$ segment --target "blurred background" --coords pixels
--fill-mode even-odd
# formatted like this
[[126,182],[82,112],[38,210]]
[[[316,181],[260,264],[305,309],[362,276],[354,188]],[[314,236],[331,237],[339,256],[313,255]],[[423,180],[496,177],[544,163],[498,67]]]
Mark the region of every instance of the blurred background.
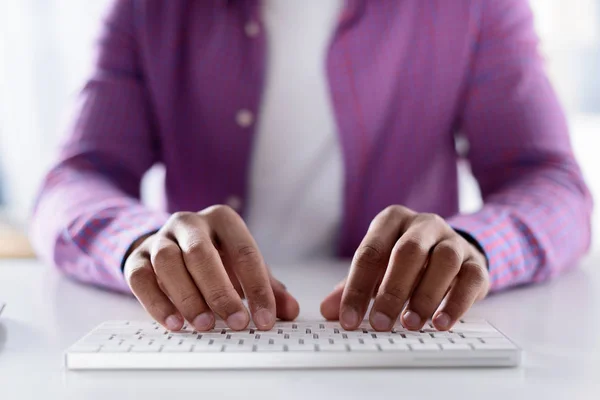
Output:
[[[1,0],[0,5],[0,255],[25,256],[30,254],[24,235],[28,218],[41,178],[52,159],[60,136],[66,109],[84,80],[100,15],[110,0]],[[568,113],[575,151],[596,199],[600,199],[600,154],[600,107],[600,0],[531,0],[550,76]],[[461,165],[461,207],[463,211],[475,210],[480,204],[479,192],[465,165]],[[154,193],[162,189],[160,168],[153,171],[144,182],[143,196],[151,204],[154,200]],[[600,227],[600,213],[596,212],[594,227]],[[597,234],[594,239],[595,246],[600,245],[600,238]]]

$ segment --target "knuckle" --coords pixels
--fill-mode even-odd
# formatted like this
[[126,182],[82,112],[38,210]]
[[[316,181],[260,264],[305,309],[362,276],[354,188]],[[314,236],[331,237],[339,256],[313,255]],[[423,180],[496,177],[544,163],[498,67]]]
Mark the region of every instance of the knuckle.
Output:
[[442,265],[452,270],[459,270],[462,259],[462,255],[459,247],[449,242],[443,242],[436,246],[435,251],[438,255]]
[[172,214],[170,219],[174,221],[186,221],[190,219],[194,214],[190,212],[184,212],[180,211]]
[[445,222],[443,218],[436,214],[432,213],[423,213],[419,215],[418,219],[423,222],[429,224],[439,226],[445,225]]
[[207,301],[211,304],[211,308],[218,310],[227,310],[231,308],[235,301],[233,295],[231,291],[224,288],[217,289],[213,289],[207,296]]
[[253,261],[259,258],[259,254],[258,250],[255,246],[249,245],[242,245],[237,247],[236,252],[237,256],[242,259],[249,259]]
[[191,293],[183,293],[180,298],[179,302],[182,307],[186,309],[190,309],[198,307],[199,303],[199,298],[197,294],[198,293],[189,292]]
[[401,212],[401,206],[395,205],[391,205],[387,207],[380,213],[384,216],[389,217],[393,217],[398,216]]
[[398,252],[402,252],[404,256],[411,257],[421,257],[425,256],[429,253],[429,249],[424,242],[424,240],[416,236],[413,236],[406,239],[400,243]]
[[406,300],[408,296],[408,290],[404,288],[395,286],[393,287],[389,287],[384,290],[379,296],[387,303],[393,303],[391,304],[397,303],[403,305]]
[[153,265],[158,269],[168,269],[174,265],[179,256],[180,252],[179,248],[173,245],[159,247],[153,252],[151,256],[151,260]]
[[411,211],[405,207],[400,205],[392,205],[385,208],[380,214],[381,218],[386,221],[400,221],[406,216],[411,214]]
[[208,213],[223,218],[229,218],[234,217],[238,215],[236,211],[231,208],[230,206],[224,205],[219,204],[211,207],[207,210]]
[[466,262],[463,266],[461,271],[465,278],[469,281],[472,286],[478,287],[486,284],[488,279],[487,274],[482,266],[476,263],[470,262]]
[[128,278],[129,284],[134,291],[134,292],[147,286],[149,280],[154,278],[153,273],[150,268],[142,267],[134,269],[128,274]]
[[428,312],[436,308],[439,304],[441,299],[437,299],[431,294],[427,292],[423,292],[417,294],[412,302],[412,307],[418,311],[425,310]]
[[377,270],[381,269],[380,264],[384,262],[386,256],[383,243],[378,240],[374,240],[369,243],[361,245],[356,253],[356,267],[369,270]]
[[360,288],[352,287],[346,287],[344,294],[344,296],[347,302],[350,303],[358,302],[367,297],[371,297],[371,294],[364,290]]
[[247,296],[248,298],[260,301],[264,303],[269,303],[269,298],[272,292],[270,291],[268,287],[261,285],[255,285],[247,288]]
[[242,245],[235,248],[236,260],[236,264],[244,268],[254,268],[262,264],[262,259],[260,254],[258,250],[255,246],[251,245]]
[[207,241],[203,240],[197,240],[189,242],[185,245],[183,250],[184,254],[188,256],[192,256],[196,259],[201,260],[207,260],[212,257],[212,253],[213,245]]

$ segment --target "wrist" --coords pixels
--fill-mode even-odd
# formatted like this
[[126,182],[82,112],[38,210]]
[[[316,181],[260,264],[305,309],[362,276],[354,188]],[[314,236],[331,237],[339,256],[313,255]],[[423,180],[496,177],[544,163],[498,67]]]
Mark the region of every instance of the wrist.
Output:
[[460,235],[462,237],[472,246],[485,258],[486,262],[486,268],[490,269],[489,268],[489,263],[487,255],[485,251],[479,242],[470,234],[464,231],[455,229],[453,230]]
[[123,271],[125,263],[129,256],[139,247],[150,237],[154,235],[157,231],[154,231],[141,236],[137,239],[131,244],[126,252],[121,265],[121,271]]

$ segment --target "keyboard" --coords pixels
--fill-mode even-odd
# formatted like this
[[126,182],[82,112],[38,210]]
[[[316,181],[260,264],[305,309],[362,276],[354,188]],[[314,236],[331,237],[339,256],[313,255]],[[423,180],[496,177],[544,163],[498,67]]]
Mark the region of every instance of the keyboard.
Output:
[[73,370],[88,369],[214,369],[291,368],[404,367],[506,367],[517,366],[520,362],[521,351],[516,345],[489,323],[480,319],[462,319],[449,332],[439,332],[429,323],[420,331],[408,331],[399,324],[390,332],[375,332],[366,321],[356,331],[346,331],[336,322],[313,321],[277,322],[271,331],[257,331],[252,325],[244,331],[231,331],[222,321],[218,321],[214,329],[208,332],[196,332],[186,325],[181,332],[170,332],[155,322],[129,321],[111,321],[103,323],[71,347],[66,354],[66,367]]

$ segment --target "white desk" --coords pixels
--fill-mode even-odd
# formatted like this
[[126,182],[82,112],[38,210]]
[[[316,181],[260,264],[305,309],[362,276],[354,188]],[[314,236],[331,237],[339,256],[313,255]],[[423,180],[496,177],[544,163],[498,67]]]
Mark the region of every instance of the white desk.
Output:
[[[0,398],[8,400],[41,398],[48,399],[91,399],[114,400],[124,398],[152,399],[179,398],[208,399],[234,398],[281,399],[381,398],[406,399],[418,398],[453,399],[599,399],[600,392],[600,253],[587,258],[581,268],[550,283],[493,296],[475,306],[470,315],[488,318],[525,349],[524,365],[516,369],[361,370],[311,371],[236,371],[214,372],[189,371],[149,372],[67,372],[63,366],[62,352],[72,343],[99,323],[109,319],[139,319],[147,316],[134,299],[79,285],[69,281],[52,269],[36,262],[0,261],[0,299],[8,303],[0,320]],[[300,299],[302,318],[318,317],[319,301],[346,272],[347,263],[275,268],[276,273]]]

